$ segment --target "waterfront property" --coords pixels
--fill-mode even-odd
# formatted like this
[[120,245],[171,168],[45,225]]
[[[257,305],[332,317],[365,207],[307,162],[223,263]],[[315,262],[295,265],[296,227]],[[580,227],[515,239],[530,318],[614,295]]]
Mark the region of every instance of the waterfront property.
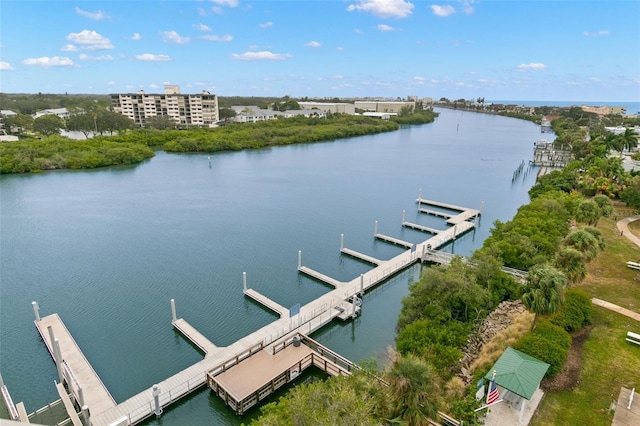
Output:
[[129,425],[136,424],[153,415],[160,416],[164,408],[207,383],[236,413],[241,414],[279,388],[297,377],[301,371],[313,365],[332,375],[349,374],[355,367],[351,362],[309,338],[308,335],[329,323],[336,317],[345,320],[356,317],[361,308],[361,295],[411,265],[424,260],[427,252],[435,250],[474,228],[481,211],[423,199],[420,194],[417,200],[418,210],[424,205],[447,212],[449,228],[438,232],[420,244],[413,244],[377,233],[377,223],[374,237],[406,247],[400,254],[384,262],[345,248],[343,238],[341,242],[341,252],[377,265],[349,282],[338,281],[302,265],[302,252],[298,253],[298,271],[335,287],[334,289],[304,305],[287,309],[253,289],[248,288],[245,273],[243,287],[245,295],[277,313],[280,318],[223,348],[210,341],[176,313],[175,302],[171,301],[172,325],[204,353],[204,359],[122,402],[117,404],[91,366],[57,314],[41,318],[38,305],[34,302],[36,326],[56,364],[60,381],[59,391],[71,419],[81,418],[95,426]]

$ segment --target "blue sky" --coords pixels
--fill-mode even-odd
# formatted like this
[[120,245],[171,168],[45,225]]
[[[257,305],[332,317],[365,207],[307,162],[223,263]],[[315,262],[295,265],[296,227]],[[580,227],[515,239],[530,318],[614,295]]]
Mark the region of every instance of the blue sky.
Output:
[[182,93],[198,93],[204,90],[223,96],[364,97],[446,97],[451,99],[484,97],[489,100],[622,101],[640,101],[640,0],[575,1],[463,0],[314,0],[266,1],[224,0],[176,1],[58,1],[2,0],[0,7],[0,91],[8,93],[122,93],[144,90],[148,93],[162,93],[164,84],[179,84]]

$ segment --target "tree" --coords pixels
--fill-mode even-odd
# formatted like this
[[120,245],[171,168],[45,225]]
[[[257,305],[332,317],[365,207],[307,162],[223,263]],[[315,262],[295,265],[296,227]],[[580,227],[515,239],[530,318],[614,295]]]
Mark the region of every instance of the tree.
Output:
[[577,229],[568,234],[563,241],[563,246],[573,248],[580,252],[582,256],[584,256],[585,260],[591,260],[596,257],[600,249],[600,242],[593,234],[584,229]]
[[176,124],[174,120],[168,116],[151,116],[146,118],[144,126],[148,128],[153,128],[159,130],[164,130],[171,129],[175,128]]
[[91,133],[96,134],[96,122],[94,121],[94,117],[89,114],[85,113],[72,114],[67,121],[66,126],[69,131],[78,131],[84,134],[85,138],[88,138]]
[[629,151],[638,146],[638,136],[632,128],[626,128],[623,134],[619,135],[621,151],[625,149]]
[[556,265],[564,272],[571,283],[576,283],[583,280],[585,277],[587,272],[586,267],[585,256],[579,251],[572,247],[565,247],[560,249],[556,256]]
[[228,108],[220,108],[219,111],[219,116],[220,120],[228,121],[229,119],[234,118],[237,114],[234,109]]
[[17,115],[3,116],[2,119],[3,126],[8,133],[14,133],[21,134],[28,130],[32,129],[34,120],[33,117],[27,114],[15,114]]
[[576,214],[576,220],[580,222],[586,223],[591,226],[592,225],[597,225],[597,224],[602,212],[597,203],[591,200],[588,200],[581,203],[578,207]]
[[38,132],[46,136],[49,136],[59,134],[61,129],[65,128],[65,124],[63,120],[58,116],[53,114],[46,114],[34,119],[33,127],[34,131]]
[[116,112],[103,109],[98,111],[96,118],[97,130],[100,134],[107,132],[113,135],[114,132],[118,132],[133,128],[135,125],[134,121],[122,114]]
[[391,394],[392,414],[393,420],[400,420],[411,426],[427,424],[427,419],[436,418],[440,405],[439,379],[430,365],[416,356],[410,354],[396,358],[389,373],[389,378]]
[[529,271],[527,287],[521,299],[526,308],[535,314],[534,320],[532,326],[532,331],[536,327],[538,316],[556,312],[560,307],[562,303],[564,289],[567,282],[567,278],[563,273],[552,267],[547,265],[536,265]]

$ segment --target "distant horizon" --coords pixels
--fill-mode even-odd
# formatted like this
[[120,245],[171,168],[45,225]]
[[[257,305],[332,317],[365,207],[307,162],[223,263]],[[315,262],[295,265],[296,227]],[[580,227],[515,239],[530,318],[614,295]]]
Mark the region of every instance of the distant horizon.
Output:
[[[334,0],[280,1],[210,0],[206,1],[148,0],[79,0],[75,2],[36,0],[5,0],[2,4],[2,22],[0,53],[0,91],[8,93],[58,93],[93,94],[130,93],[141,90],[158,94],[165,83],[179,85],[183,93],[200,93],[203,89],[220,96],[295,97],[363,97],[372,92],[374,97],[410,96],[457,99],[561,99],[623,99],[615,102],[632,102],[640,98],[640,57],[629,52],[640,52],[640,2],[599,0],[579,1],[510,1],[449,0],[436,3],[413,0]],[[542,26],[530,10],[545,11]]]

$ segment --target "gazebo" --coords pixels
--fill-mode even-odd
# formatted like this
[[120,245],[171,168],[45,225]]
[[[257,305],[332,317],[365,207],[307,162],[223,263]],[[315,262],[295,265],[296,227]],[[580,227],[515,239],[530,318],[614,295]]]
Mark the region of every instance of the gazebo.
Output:
[[503,389],[500,393],[500,397],[515,410],[519,410],[519,422],[522,423],[525,407],[528,401],[530,401],[538,389],[541,381],[550,365],[512,348],[508,347],[484,378],[490,381],[494,378],[495,371],[495,381],[498,387]]

